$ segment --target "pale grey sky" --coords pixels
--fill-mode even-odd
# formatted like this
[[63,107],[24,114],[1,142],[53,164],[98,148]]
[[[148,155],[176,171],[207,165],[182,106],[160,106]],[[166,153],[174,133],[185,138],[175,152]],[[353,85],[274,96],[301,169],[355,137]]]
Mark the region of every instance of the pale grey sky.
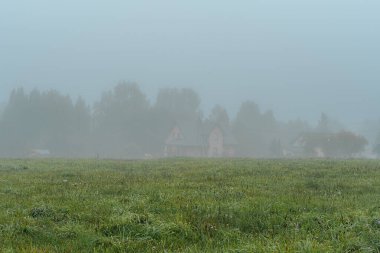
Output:
[[277,117],[285,120],[299,117],[315,121],[322,110],[346,123],[380,117],[380,4],[379,0],[283,0],[217,1],[141,0],[137,1],[115,0],[104,1],[74,0],[57,1],[45,0],[2,0],[0,4],[0,101],[6,101],[12,87],[55,89],[75,95],[81,94],[93,102],[104,90],[110,89],[120,80],[137,81],[148,95],[152,98],[160,87],[192,87],[200,93],[206,111],[215,103],[223,104],[234,114],[242,100],[253,99],[264,109],[273,109]]

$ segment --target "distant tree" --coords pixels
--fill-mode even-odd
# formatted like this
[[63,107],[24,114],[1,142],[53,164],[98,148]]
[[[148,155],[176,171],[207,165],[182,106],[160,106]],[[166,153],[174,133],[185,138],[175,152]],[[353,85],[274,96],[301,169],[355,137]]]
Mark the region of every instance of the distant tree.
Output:
[[350,157],[356,154],[364,151],[365,147],[368,143],[368,142],[363,136],[355,134],[351,132],[347,131],[341,131],[335,135],[334,142],[336,143],[335,146],[336,150],[332,152],[339,156],[346,156]]
[[315,132],[326,133],[330,133],[342,131],[344,130],[344,126],[338,121],[335,119],[333,119],[330,117],[325,113],[321,113],[321,115],[317,126],[315,130],[317,131]]
[[229,116],[226,110],[222,106],[218,105],[214,106],[208,118],[207,119],[210,123],[219,125],[224,128],[229,128],[230,126],[230,121]]
[[326,133],[330,131],[329,126],[329,122],[330,120],[326,113],[321,113],[321,115],[318,123],[317,130],[318,132],[322,132]]
[[91,129],[92,115],[90,106],[86,104],[85,100],[81,97],[79,97],[74,105],[74,109],[72,117],[72,124],[73,126],[71,135],[70,133],[71,140],[72,152],[71,156],[88,156],[93,154],[89,152],[90,147]]
[[255,127],[259,124],[256,124],[260,115],[260,111],[259,110],[258,105],[251,101],[246,102],[242,103],[240,109],[237,114],[236,118],[234,122],[234,133],[236,137],[239,144],[239,147],[238,151],[239,155],[246,156],[253,156],[258,153],[257,148],[257,144],[262,144],[258,142],[258,138],[260,134]]
[[359,153],[364,151],[365,147],[368,143],[366,139],[362,136],[353,133],[348,131],[343,131],[336,133],[311,133],[304,135],[305,143],[304,150],[306,154],[312,155],[316,150],[320,150],[325,156],[334,157],[351,157]]
[[27,115],[28,105],[28,98],[22,88],[12,90],[9,99],[8,104],[5,106],[0,126],[0,146],[2,156],[18,156],[25,155],[27,151],[27,147],[25,147],[25,142],[28,142],[28,135],[27,131],[24,131],[26,126],[27,122],[19,120],[24,116]]
[[158,114],[167,118],[171,118],[173,120],[185,120],[193,118],[194,119],[199,118],[200,114],[200,110],[199,106],[201,101],[198,94],[194,90],[185,88],[184,89],[170,88],[165,89],[161,89],[158,94],[154,108]]
[[145,94],[141,91],[137,84],[122,82],[117,85],[112,91],[105,92],[99,102],[95,103],[94,110],[94,136],[97,140],[97,152],[103,153],[106,156],[111,156],[120,158],[125,157],[133,157],[142,156],[145,148],[149,143],[149,128],[154,127],[148,124],[148,118],[150,106]]
[[[37,90],[32,90],[29,94],[25,93],[23,89],[15,89],[12,92],[2,118],[0,135],[2,146],[1,151],[2,155],[11,156],[21,156],[28,155],[32,149],[50,149],[54,155],[66,156],[76,151],[73,147],[72,137],[76,129],[75,120],[75,109],[70,97],[61,95],[59,92],[52,90],[42,93]],[[88,132],[90,130],[87,128],[82,130]],[[87,115],[87,120],[91,116]],[[76,137],[76,141],[80,140]]]
[[304,134],[312,131],[312,127],[309,124],[309,123],[300,119],[296,119],[298,120],[292,120],[288,122],[283,126],[284,130],[284,131],[283,135],[284,139],[288,139],[290,143],[291,142],[294,141],[300,134]]
[[239,151],[240,155],[245,156],[261,156],[270,154],[270,145],[273,138],[273,135],[276,130],[277,124],[272,112],[270,111],[263,114],[261,113],[257,104],[251,101],[247,101],[242,104],[234,122],[234,133],[236,137],[239,144]]
[[185,125],[189,124],[193,125],[202,120],[202,113],[200,109],[200,105],[201,101],[199,95],[194,90],[185,88],[181,89],[173,88],[160,89],[155,103],[151,111],[150,121],[153,127],[153,132],[151,142],[152,153],[156,153],[158,155],[162,154],[165,141],[172,127],[177,124]]

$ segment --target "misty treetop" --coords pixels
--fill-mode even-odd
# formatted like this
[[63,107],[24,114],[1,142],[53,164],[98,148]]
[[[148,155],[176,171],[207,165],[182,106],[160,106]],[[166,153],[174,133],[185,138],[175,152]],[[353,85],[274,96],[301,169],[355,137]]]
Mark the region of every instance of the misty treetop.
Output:
[[[168,88],[160,90],[154,103],[150,102],[137,84],[122,82],[109,91],[104,92],[99,100],[90,106],[81,96],[75,100],[54,90],[44,91],[34,90],[27,92],[21,88],[15,89],[11,92],[8,103],[4,106],[0,123],[0,157],[24,157],[31,156],[34,150],[47,150],[51,156],[66,157],[140,158],[145,156],[160,157],[164,155],[165,142],[174,126],[179,125],[188,129],[196,125],[204,129],[209,129],[216,125],[236,141],[236,156],[263,157],[306,156],[315,156],[319,155],[345,157],[354,155],[363,151],[368,142],[363,137],[347,131],[342,132],[338,123],[330,119],[326,114],[322,114],[320,122],[316,127],[311,127],[306,121],[296,120],[285,123],[276,120],[272,111],[262,112],[257,104],[252,101],[244,101],[236,115],[232,118],[223,106],[217,104],[206,118],[200,107],[201,99],[193,89]],[[335,141],[326,143],[326,139]]]
[[51,149],[57,154],[73,155],[78,152],[83,152],[82,148],[83,144],[88,141],[88,137],[91,119],[91,111],[82,98],[78,98],[74,103],[69,96],[64,96],[56,91],[41,92],[35,89],[28,94],[21,88],[12,91],[8,103],[5,108],[2,116],[0,128],[1,146],[1,154],[4,156],[26,156],[32,149],[41,148]]

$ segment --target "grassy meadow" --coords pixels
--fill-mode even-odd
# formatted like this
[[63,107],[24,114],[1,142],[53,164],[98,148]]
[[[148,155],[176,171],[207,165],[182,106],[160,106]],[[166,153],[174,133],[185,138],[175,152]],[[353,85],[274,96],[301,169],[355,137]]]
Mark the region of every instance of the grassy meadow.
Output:
[[363,160],[338,161],[334,160],[277,160],[223,159],[177,159],[140,161],[66,160],[43,159],[39,160],[0,160],[0,252],[302,252],[380,252],[380,162]]

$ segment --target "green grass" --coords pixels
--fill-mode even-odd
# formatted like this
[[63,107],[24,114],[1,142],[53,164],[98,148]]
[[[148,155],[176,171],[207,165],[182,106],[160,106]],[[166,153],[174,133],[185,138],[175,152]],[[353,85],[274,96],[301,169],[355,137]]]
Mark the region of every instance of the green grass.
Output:
[[139,161],[63,160],[0,160],[0,252],[302,252],[380,252],[380,161],[353,160],[347,161],[321,160],[252,160],[246,159],[220,160],[171,159],[167,160]]

